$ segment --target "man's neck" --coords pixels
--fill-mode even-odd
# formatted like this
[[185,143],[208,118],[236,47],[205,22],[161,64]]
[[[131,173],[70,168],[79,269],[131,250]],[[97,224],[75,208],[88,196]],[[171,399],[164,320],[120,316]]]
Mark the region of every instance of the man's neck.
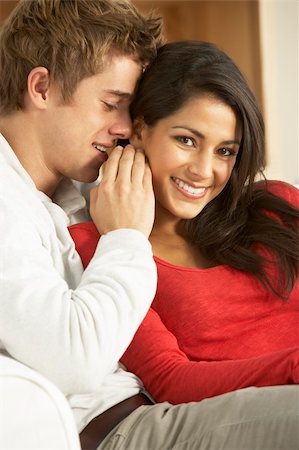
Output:
[[50,197],[52,197],[61,179],[56,176],[46,167],[42,157],[42,148],[38,136],[32,131],[37,128],[32,126],[28,116],[24,113],[20,112],[16,112],[8,116],[0,117],[0,132],[8,142],[21,164],[32,179],[35,184],[37,189],[43,192]]

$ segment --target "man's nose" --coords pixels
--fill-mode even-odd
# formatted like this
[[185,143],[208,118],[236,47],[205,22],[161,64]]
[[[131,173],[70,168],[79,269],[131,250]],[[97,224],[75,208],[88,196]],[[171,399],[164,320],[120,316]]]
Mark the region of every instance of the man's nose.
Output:
[[129,113],[122,113],[120,117],[116,120],[110,128],[110,134],[115,136],[116,138],[121,139],[127,139],[131,136],[132,132],[132,122]]

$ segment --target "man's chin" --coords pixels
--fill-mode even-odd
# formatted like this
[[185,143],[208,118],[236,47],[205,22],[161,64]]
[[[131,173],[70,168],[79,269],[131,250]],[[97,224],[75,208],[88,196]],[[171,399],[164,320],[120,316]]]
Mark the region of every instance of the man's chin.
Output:
[[95,172],[92,174],[86,174],[82,175],[82,174],[79,175],[74,178],[73,179],[78,182],[83,183],[89,184],[98,181],[101,167],[100,166],[99,171]]

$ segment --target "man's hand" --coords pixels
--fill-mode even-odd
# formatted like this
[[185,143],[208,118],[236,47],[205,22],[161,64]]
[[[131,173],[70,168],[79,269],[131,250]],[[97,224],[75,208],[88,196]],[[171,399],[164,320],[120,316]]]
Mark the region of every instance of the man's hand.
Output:
[[148,237],[152,229],[154,218],[155,202],[152,181],[152,177],[150,169],[144,155],[143,151],[134,149],[133,145],[128,145],[123,149],[117,147],[112,151],[108,159],[103,166],[103,176],[99,185],[90,191],[90,214],[98,230],[101,235],[108,233],[110,231],[122,228],[131,228],[139,230]]

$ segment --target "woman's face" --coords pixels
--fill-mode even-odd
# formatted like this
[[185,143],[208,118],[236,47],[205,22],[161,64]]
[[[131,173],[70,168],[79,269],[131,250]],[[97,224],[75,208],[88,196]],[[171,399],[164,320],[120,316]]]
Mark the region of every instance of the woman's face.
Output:
[[202,96],[188,101],[178,112],[161,120],[153,128],[143,124],[139,137],[142,141],[138,143],[144,148],[153,174],[153,181],[157,207],[157,218],[161,219],[161,215],[168,220],[191,219],[200,213],[205,206],[221,192],[230,178],[236,159],[242,136],[241,126],[234,111],[231,107],[219,100],[209,96]]

